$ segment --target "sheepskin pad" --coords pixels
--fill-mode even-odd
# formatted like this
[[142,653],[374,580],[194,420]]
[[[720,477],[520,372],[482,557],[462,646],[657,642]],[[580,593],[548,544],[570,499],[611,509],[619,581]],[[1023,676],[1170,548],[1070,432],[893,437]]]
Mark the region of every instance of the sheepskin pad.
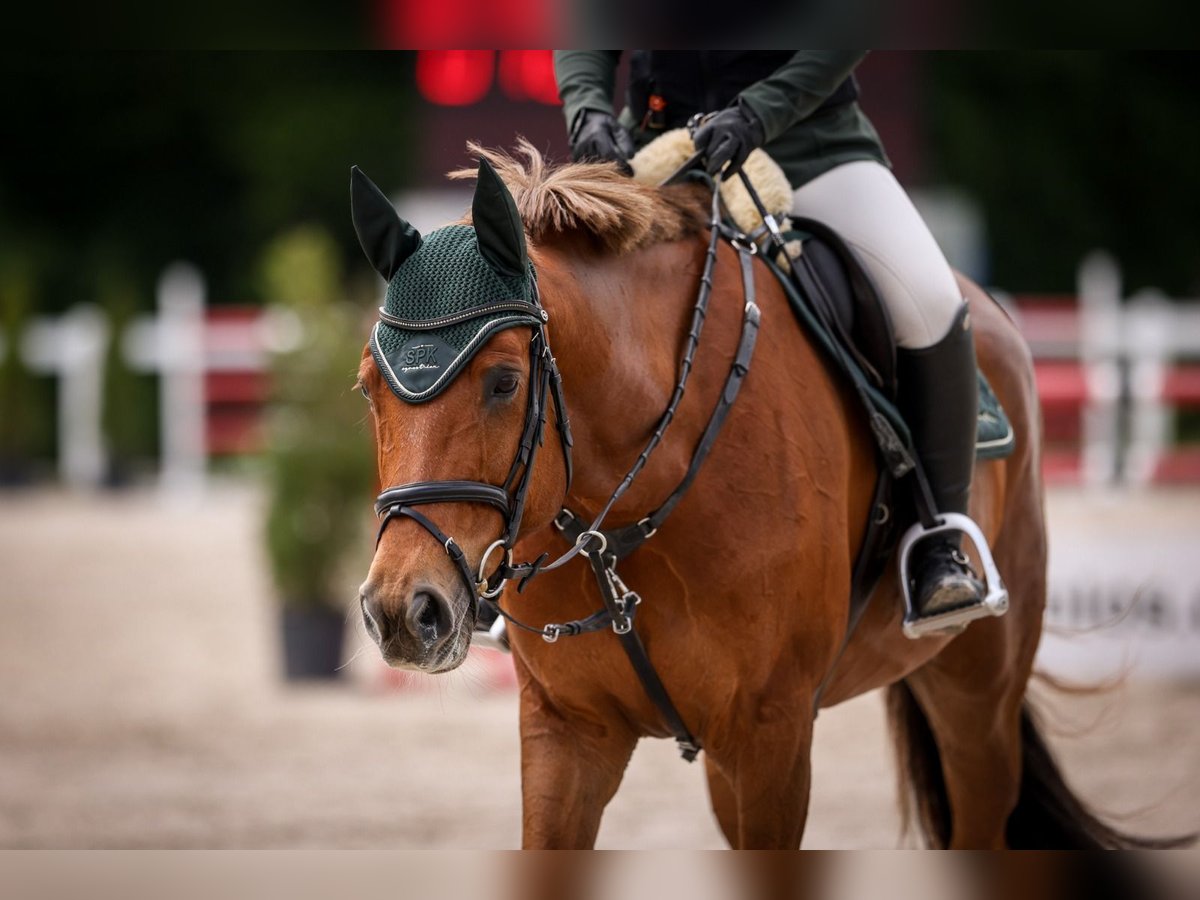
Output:
[[[672,174],[695,153],[694,143],[685,128],[679,128],[664,133],[639,151],[631,161],[635,181],[649,185],[658,185]],[[792,207],[792,188],[780,166],[763,149],[752,151],[743,168],[766,207],[780,222],[782,230],[788,230],[783,221]],[[721,183],[722,198],[728,212],[738,228],[747,233],[752,232],[764,223],[740,179],[735,178]]]

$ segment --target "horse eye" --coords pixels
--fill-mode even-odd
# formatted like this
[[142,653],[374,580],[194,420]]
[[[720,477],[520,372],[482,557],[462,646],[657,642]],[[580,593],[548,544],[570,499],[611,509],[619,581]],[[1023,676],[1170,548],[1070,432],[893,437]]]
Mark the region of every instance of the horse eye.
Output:
[[366,400],[370,403],[371,399],[369,392],[364,384],[358,384],[359,391]]
[[519,377],[514,373],[509,372],[500,376],[495,385],[493,393],[501,396],[514,394],[519,384]]

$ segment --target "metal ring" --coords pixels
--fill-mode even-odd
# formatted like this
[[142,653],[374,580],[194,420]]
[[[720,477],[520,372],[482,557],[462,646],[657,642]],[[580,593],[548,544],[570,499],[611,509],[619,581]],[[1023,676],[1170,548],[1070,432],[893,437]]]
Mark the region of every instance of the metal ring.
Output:
[[889,507],[883,504],[876,504],[874,519],[875,524],[880,525],[884,524],[890,519],[890,511]]
[[[644,534],[643,538],[647,540],[652,537],[657,533],[658,529],[659,528],[655,527]],[[650,517],[646,516],[636,524],[640,527],[645,525],[650,522]]]
[[571,519],[576,518],[575,514],[568,508],[564,506],[556,516],[553,521],[554,527],[561,532],[565,530]]
[[750,256],[758,255],[759,250],[758,245],[751,240],[749,244],[743,243],[742,238],[749,236],[743,235],[739,235],[729,239],[730,244],[736,249],[743,250]]
[[[607,539],[602,532],[589,530],[581,533],[576,540],[576,545],[584,556],[591,556],[592,552],[604,553],[607,549],[608,545]],[[583,543],[592,536],[599,538],[601,545],[596,551],[589,551],[583,547]]]
[[479,589],[481,585],[485,589],[489,581],[484,571],[491,554],[498,547],[505,549],[504,563],[511,566],[512,558],[512,548],[508,547],[503,539],[499,539],[490,544],[481,558],[478,569],[476,583],[479,595],[486,599],[492,599],[498,596],[507,582],[507,578],[502,578],[499,584],[492,590]]

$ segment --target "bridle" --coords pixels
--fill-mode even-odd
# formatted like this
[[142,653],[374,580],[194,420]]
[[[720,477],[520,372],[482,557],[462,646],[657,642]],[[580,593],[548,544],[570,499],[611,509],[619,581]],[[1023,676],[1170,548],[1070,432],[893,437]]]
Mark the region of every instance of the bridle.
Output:
[[[544,441],[548,394],[554,404],[566,478],[565,495],[573,482],[572,438],[559,369],[551,352],[545,328],[549,316],[540,303],[535,274],[531,301],[504,301],[508,311],[517,313],[534,328],[530,348],[530,373],[525,418],[518,447],[503,485],[467,480],[420,481],[389,488],[378,495],[374,509],[381,520],[376,542],[377,547],[390,521],[401,516],[414,520],[443,546],[460,575],[471,599],[472,619],[478,619],[479,601],[496,599],[509,579],[524,573],[522,583],[538,571],[537,562],[520,566],[512,566],[512,549],[520,529],[536,456]],[[461,546],[415,507],[438,503],[477,503],[494,507],[506,518],[503,534],[486,549],[476,571],[471,567]],[[455,315],[456,323],[494,314],[497,304],[485,304]],[[445,317],[424,321],[403,320],[402,327],[415,332],[445,327]],[[491,576],[485,574],[487,563],[496,550],[501,550],[501,564]],[[381,309],[382,320],[387,324],[396,324],[398,320]]]
[[[460,480],[414,482],[386,489],[376,498],[375,509],[381,520],[376,545],[393,518],[412,518],[442,545],[456,567],[471,599],[473,619],[478,620],[480,604],[489,603],[509,623],[553,643],[563,636],[574,636],[613,628],[645,688],[675,738],[685,759],[692,762],[701,748],[680,717],[634,629],[633,620],[641,598],[620,579],[615,565],[653,536],[690,487],[714,443],[748,371],[761,318],[755,298],[752,258],[758,250],[751,240],[722,221],[720,192],[707,176],[699,175],[713,189],[708,247],[690,327],[679,362],[675,388],[644,449],[594,519],[587,523],[564,506],[553,524],[573,544],[569,550],[550,563],[546,552],[531,562],[513,564],[512,555],[521,524],[537,452],[543,442],[548,395],[554,404],[566,476],[565,498],[572,482],[572,439],[561,378],[545,329],[549,318],[540,301],[534,276],[532,302],[513,301],[531,326],[529,393],[519,447],[503,485]],[[738,251],[745,299],[740,342],[719,398],[695,448],[686,475],[661,505],[630,526],[602,531],[605,518],[641,472],[674,418],[691,373],[713,288],[713,275],[719,242],[723,237]],[[519,593],[537,573],[558,568],[581,554],[591,565],[605,606],[585,619],[535,626],[521,621],[500,607],[497,599],[508,581],[517,580]],[[491,506],[506,516],[503,535],[489,545],[474,570],[457,542],[415,507],[435,503],[476,503]],[[457,314],[459,322],[492,314],[496,304],[488,304]],[[444,327],[443,318],[425,322],[404,320],[403,327],[414,331]],[[486,567],[497,550],[501,559],[490,575]],[[696,156],[667,182],[678,180],[695,161]]]

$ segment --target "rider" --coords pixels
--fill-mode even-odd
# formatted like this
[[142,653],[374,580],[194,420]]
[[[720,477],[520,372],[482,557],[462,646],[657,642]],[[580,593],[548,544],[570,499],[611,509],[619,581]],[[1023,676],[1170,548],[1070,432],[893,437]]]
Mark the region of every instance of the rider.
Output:
[[[627,172],[634,151],[668,129],[683,127],[695,113],[712,113],[694,133],[696,149],[705,153],[709,174],[733,175],[755,148],[761,147],[782,167],[794,189],[792,213],[826,222],[855,248],[888,307],[898,346],[900,404],[939,511],[966,513],[975,453],[977,394],[975,353],[966,304],[947,261],[908,196],[892,174],[878,134],[857,103],[858,89],[853,73],[865,51],[632,51],[627,105],[618,118],[612,114],[615,73],[622,51],[555,51],[554,62],[574,159],[613,160]],[[954,532],[944,532],[919,544],[913,572],[913,598],[920,616],[925,617],[982,600],[983,586],[971,569]]]

